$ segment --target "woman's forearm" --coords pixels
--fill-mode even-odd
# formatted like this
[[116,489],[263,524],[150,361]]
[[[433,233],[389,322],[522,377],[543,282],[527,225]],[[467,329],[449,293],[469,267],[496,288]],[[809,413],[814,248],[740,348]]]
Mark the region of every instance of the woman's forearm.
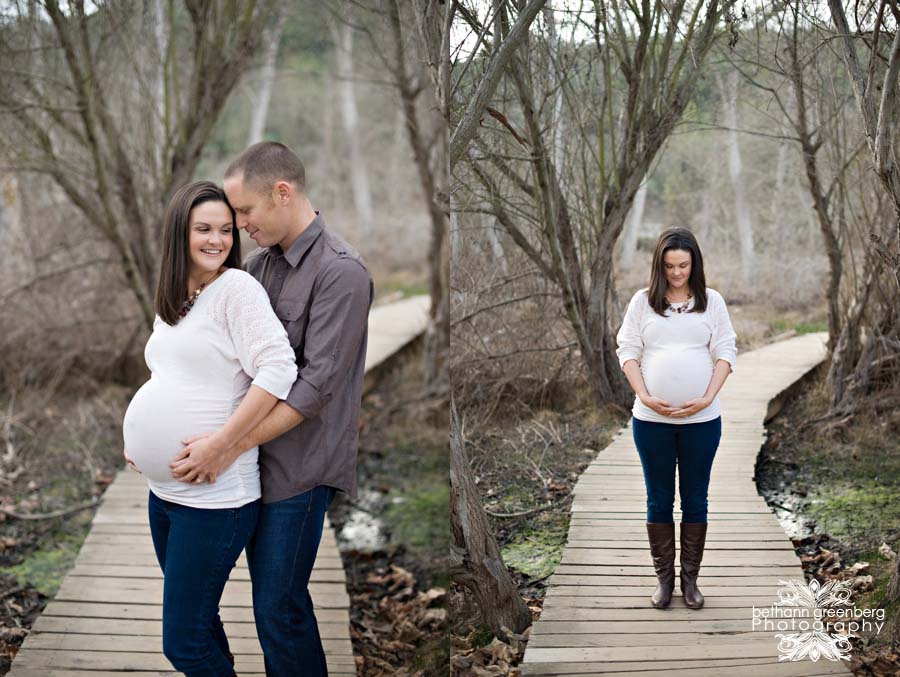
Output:
[[637,360],[629,359],[624,364],[622,368],[632,389],[635,393],[642,401],[650,395],[643,380],[639,364]]
[[731,371],[731,366],[727,360],[718,359],[714,367],[714,371],[704,397],[711,402],[720,390]]
[[248,391],[239,405],[222,428],[215,434],[224,447],[228,448],[232,447],[259,424],[269,413],[279,401],[277,397],[257,386],[251,385]]

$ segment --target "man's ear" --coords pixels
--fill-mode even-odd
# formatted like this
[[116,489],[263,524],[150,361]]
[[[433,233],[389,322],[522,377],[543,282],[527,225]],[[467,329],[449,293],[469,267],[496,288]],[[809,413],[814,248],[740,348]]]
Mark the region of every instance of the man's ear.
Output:
[[277,181],[273,188],[273,197],[277,205],[284,206],[293,198],[295,191],[293,187],[289,182],[283,181]]

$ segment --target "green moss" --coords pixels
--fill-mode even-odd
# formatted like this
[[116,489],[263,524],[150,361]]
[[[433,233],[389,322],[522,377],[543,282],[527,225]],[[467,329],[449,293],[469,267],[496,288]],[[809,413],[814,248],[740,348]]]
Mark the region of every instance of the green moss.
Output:
[[489,627],[485,625],[480,625],[473,630],[470,638],[471,646],[474,648],[478,648],[489,645],[493,641],[494,637],[493,633]]
[[420,672],[427,676],[445,674],[450,661],[450,635],[446,633],[438,638],[418,647],[411,666],[413,673]]
[[867,533],[887,533],[900,522],[900,502],[897,498],[897,487],[870,480],[853,486],[835,485],[821,490],[810,495],[809,514],[816,520],[820,530],[840,540],[863,536]]
[[771,320],[769,324],[772,334],[780,334],[793,329],[799,335],[810,333],[828,331],[827,319],[823,318],[813,318],[809,320],[797,322],[786,319],[777,319]]
[[404,298],[420,295],[425,295],[429,294],[429,289],[426,283],[404,282],[388,280],[379,284],[378,294],[382,296],[397,292],[400,292]]
[[863,608],[875,608],[884,600],[889,582],[893,571],[894,565],[893,561],[885,560],[877,550],[866,550],[855,555],[852,561],[843,563],[848,566],[854,562],[866,562],[870,565],[868,574],[873,576],[873,590],[862,597],[856,602],[856,606]]
[[501,552],[506,565],[533,578],[542,579],[552,574],[560,562],[566,541],[568,525],[568,516],[546,513],[518,531],[507,545],[503,547]]
[[33,587],[46,596],[51,597],[55,594],[62,582],[65,575],[73,565],[84,538],[84,534],[69,533],[64,535],[57,535],[56,540],[47,539],[46,546],[33,552],[17,565],[1,568],[1,572],[15,575],[19,585]]
[[391,491],[390,498],[394,501],[385,512],[385,520],[392,529],[394,540],[401,542],[420,552],[429,553],[445,552],[449,539],[450,528],[449,511],[449,486],[445,477],[437,476],[428,481],[420,477],[420,483],[415,489]]
[[811,321],[798,323],[795,327],[798,334],[803,334],[821,332],[828,332],[827,320],[821,319]]

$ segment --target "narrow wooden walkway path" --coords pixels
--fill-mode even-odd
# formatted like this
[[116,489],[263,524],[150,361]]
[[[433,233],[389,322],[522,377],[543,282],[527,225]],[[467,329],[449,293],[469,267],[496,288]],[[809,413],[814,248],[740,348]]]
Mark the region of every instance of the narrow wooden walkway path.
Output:
[[[155,677],[181,674],[174,671],[161,650],[161,606],[163,582],[150,539],[147,515],[147,485],[141,476],[127,469],[120,472],[105,494],[74,566],[24,642],[9,673],[10,677],[106,677],[125,673]],[[357,674],[349,634],[349,599],[345,585],[345,577],[334,534],[327,521],[310,584],[330,674]],[[242,555],[226,586],[221,603],[221,614],[240,676],[264,675],[263,660],[253,621],[250,583],[246,560]],[[369,346],[366,363],[367,372],[386,360],[425,330],[430,299],[420,296],[373,308],[369,318]]]
[[[769,607],[777,601],[778,580],[805,580],[791,543],[756,488],[753,478],[756,458],[765,438],[764,422],[772,400],[825,358],[824,334],[810,334],[775,343],[739,356],[735,370],[720,393],[723,415],[723,436],[714,462],[709,495],[709,528],[699,584],[706,600],[703,610],[691,610],[684,605],[677,585],[670,609],[654,610],[648,600],[656,584],[645,528],[646,514],[644,482],[629,423],[583,473],[576,486],[568,538],[561,563],[550,580],[541,618],[534,626],[521,668],[522,675],[685,676],[769,677],[850,674],[846,664],[825,659],[778,663],[778,640],[772,632],[751,632],[752,606]],[[679,500],[676,496],[674,521],[680,523]]]

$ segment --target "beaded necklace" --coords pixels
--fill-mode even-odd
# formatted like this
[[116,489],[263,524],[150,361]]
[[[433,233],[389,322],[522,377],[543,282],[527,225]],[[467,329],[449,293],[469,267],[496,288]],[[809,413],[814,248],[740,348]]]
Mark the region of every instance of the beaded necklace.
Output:
[[687,312],[688,306],[691,299],[693,298],[691,294],[688,294],[688,299],[680,304],[676,309],[666,296],[665,300],[666,304],[666,309],[679,314]]
[[178,315],[179,319],[183,319],[193,306],[204,288],[209,284],[211,284],[220,274],[221,269],[216,271],[213,277],[209,280],[201,283],[198,287],[184,303]]

